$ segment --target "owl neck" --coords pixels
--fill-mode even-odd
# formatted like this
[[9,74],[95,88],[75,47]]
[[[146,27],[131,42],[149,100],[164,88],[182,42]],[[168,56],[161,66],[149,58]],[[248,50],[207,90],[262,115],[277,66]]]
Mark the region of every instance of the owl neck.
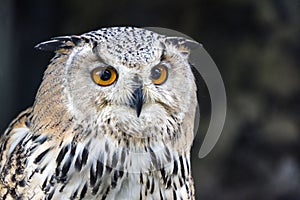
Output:
[[47,68],[44,74],[43,80],[37,93],[33,107],[33,111],[31,121],[33,131],[37,131],[41,129],[46,132],[55,128],[58,132],[60,128],[61,129],[66,130],[70,123],[65,122],[71,122],[72,118],[66,107],[67,98],[64,91],[66,84],[64,76],[65,76],[65,62],[67,58],[67,55],[59,54],[52,59],[51,64]]
[[[182,127],[182,123],[174,122],[169,124],[165,123],[161,126],[169,126],[169,128],[165,127],[164,130],[173,130],[166,136],[162,136],[162,133],[156,132],[155,136],[140,138],[142,137],[134,137],[121,128],[122,125],[117,123],[116,119],[102,117],[101,122],[93,123],[89,122],[77,124],[75,128],[76,132],[73,132],[73,138],[69,138],[69,141],[65,143],[67,145],[78,144],[92,154],[95,159],[91,162],[100,162],[114,169],[123,170],[130,172],[147,172],[156,171],[170,165],[174,165],[174,162],[179,162],[179,158],[184,160],[186,170],[185,175],[190,175],[190,153],[191,143],[190,138],[187,138],[188,133],[185,131],[191,131]],[[164,129],[155,127],[152,129],[148,127],[146,130],[153,132]],[[117,163],[115,159],[119,160]]]

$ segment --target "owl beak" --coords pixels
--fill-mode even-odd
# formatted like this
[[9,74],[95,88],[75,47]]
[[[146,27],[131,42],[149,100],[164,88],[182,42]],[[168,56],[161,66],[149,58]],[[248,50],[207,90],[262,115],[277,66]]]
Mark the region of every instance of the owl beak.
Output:
[[131,101],[130,107],[134,108],[136,110],[137,116],[138,117],[139,117],[142,109],[143,103],[144,102],[143,95],[142,86],[141,86],[136,89],[135,90],[133,94],[132,103]]

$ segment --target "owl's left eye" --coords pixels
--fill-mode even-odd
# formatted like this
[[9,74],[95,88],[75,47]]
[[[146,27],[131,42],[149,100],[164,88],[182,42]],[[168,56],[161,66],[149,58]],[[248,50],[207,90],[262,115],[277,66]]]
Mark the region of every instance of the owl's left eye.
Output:
[[150,77],[152,81],[155,85],[160,85],[162,84],[167,80],[168,76],[168,69],[165,65],[161,64],[160,64],[156,66],[151,69],[151,75]]
[[92,78],[95,83],[101,86],[108,86],[112,84],[116,81],[118,77],[118,73],[117,73],[116,69],[110,66],[106,66],[108,67],[98,67],[94,69],[91,73]]

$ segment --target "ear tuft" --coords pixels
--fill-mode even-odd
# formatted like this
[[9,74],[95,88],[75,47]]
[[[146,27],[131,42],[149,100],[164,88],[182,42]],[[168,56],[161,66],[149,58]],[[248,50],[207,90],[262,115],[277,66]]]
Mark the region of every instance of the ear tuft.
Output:
[[184,55],[189,55],[191,51],[200,47],[203,45],[193,40],[188,39],[180,37],[167,37],[166,40],[166,42],[168,42],[177,47],[180,52]]
[[57,37],[51,38],[51,40],[40,43],[34,47],[36,48],[36,49],[44,51],[56,51],[64,49],[65,50],[71,49],[76,46],[80,44],[83,41],[81,37],[79,36],[61,36]]

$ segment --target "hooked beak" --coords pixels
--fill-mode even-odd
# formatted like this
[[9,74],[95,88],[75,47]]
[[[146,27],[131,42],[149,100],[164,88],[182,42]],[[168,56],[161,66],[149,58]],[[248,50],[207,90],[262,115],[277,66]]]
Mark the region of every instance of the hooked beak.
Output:
[[139,117],[141,112],[144,101],[143,96],[142,86],[138,87],[133,93],[133,96],[132,101],[130,105],[130,107],[134,108],[136,110],[137,116],[138,117]]

